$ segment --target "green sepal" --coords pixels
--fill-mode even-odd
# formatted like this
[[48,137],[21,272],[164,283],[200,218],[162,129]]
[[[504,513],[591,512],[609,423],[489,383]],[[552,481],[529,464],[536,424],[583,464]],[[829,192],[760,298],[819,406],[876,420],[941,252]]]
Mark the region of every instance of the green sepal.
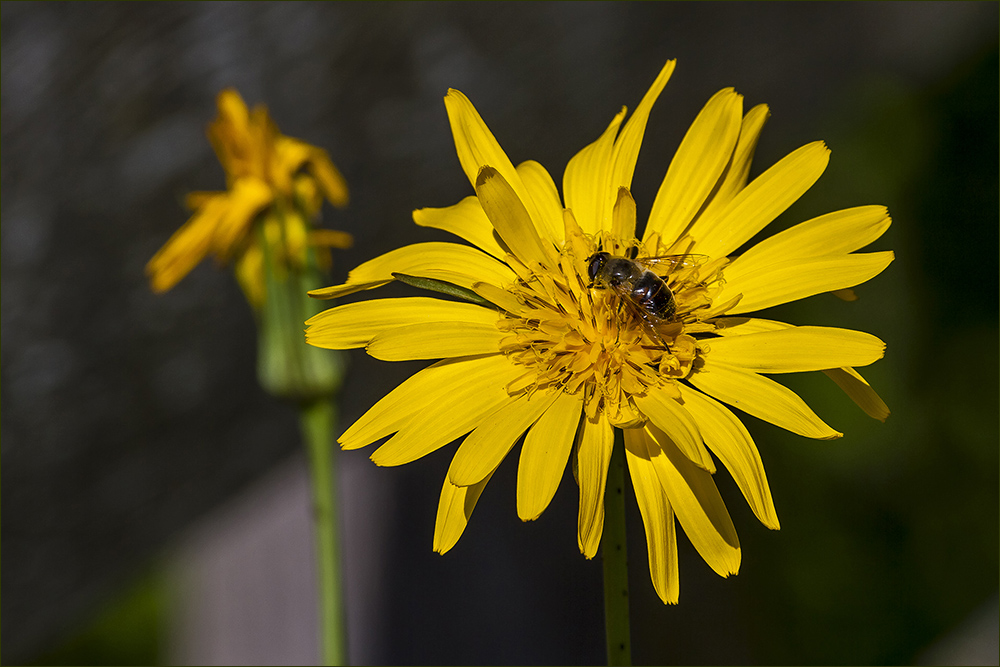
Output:
[[400,273],[392,273],[393,278],[405,284],[421,289],[437,292],[456,297],[475,304],[486,307],[499,308],[499,307],[472,291],[449,282],[428,278],[418,277]]
[[309,401],[333,395],[340,386],[345,369],[345,357],[341,354],[314,347],[306,343],[303,333],[305,321],[317,313],[326,305],[308,298],[305,293],[322,285],[323,279],[316,265],[313,249],[309,247],[307,260],[302,267],[290,266],[278,258],[278,248],[272,248],[265,237],[262,224],[258,223],[256,231],[264,249],[264,268],[265,300],[256,312],[258,327],[258,348],[257,369],[258,379],[264,389],[273,395],[299,401]]

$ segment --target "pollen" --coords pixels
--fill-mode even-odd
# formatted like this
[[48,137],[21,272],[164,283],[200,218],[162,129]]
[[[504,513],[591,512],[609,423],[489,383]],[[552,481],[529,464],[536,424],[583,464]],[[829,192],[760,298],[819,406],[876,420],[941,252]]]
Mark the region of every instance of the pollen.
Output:
[[710,308],[713,285],[720,281],[718,267],[709,267],[713,280],[696,279],[704,272],[687,270],[663,278],[673,288],[679,311],[675,320],[658,323],[654,331],[622,303],[622,297],[610,290],[591,287],[584,259],[600,245],[596,240],[566,242],[555,268],[541,266],[525,267],[512,257],[506,258],[520,278],[505,288],[521,307],[516,313],[506,312],[497,326],[508,335],[501,340],[500,350],[525,371],[505,388],[511,396],[555,387],[572,394],[582,393],[586,412],[591,418],[603,412],[615,427],[625,428],[642,424],[645,420],[633,401],[655,388],[681,397],[675,383],[691,372],[699,351],[699,339],[693,335],[709,328],[698,316]]

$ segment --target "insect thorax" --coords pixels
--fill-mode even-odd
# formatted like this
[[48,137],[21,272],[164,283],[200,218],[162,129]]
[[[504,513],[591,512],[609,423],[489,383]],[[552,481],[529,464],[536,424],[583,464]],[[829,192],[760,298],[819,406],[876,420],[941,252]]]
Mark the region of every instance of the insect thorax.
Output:
[[612,286],[626,284],[626,285],[633,284],[644,277],[643,273],[648,273],[638,266],[632,261],[622,258],[612,258],[608,260],[606,271],[608,284]]

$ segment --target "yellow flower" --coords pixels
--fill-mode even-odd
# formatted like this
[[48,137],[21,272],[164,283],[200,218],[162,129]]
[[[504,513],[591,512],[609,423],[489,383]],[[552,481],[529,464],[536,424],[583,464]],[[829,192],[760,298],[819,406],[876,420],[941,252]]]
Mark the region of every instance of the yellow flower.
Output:
[[[729,471],[758,518],[772,530],[779,525],[758,451],[744,425],[723,403],[807,437],[839,438],[796,394],[764,374],[824,370],[871,416],[884,420],[889,410],[854,368],[882,358],[885,344],[870,334],[835,328],[791,325],[744,315],[770,306],[857,285],[880,273],[893,259],[892,252],[853,253],[882,234],[891,222],[884,206],[864,206],[820,216],[775,235],[735,257],[730,256],[816,182],[828,162],[828,148],[819,141],[796,150],[748,184],[749,164],[768,111],[762,104],[743,114],[742,97],[729,87],[710,98],[681,143],[655,199],[641,240],[636,238],[635,206],[629,189],[648,114],[675,67],[669,61],[624,127],[624,108],[604,133],[569,161],[563,181],[565,209],[552,179],[541,165],[530,160],[514,167],[467,98],[453,89],[444,98],[460,162],[476,192],[450,208],[415,210],[416,224],[451,231],[477,247],[435,242],[403,246],[351,271],[346,284],[310,293],[326,299],[379,287],[397,278],[479,298],[480,304],[419,297],[361,301],[325,311],[309,320],[306,335],[312,345],[336,349],[360,347],[381,360],[440,359],[386,395],[339,438],[343,449],[356,449],[391,435],[370,457],[380,466],[408,463],[464,436],[442,487],[433,548],[443,554],[457,542],[486,483],[523,434],[517,481],[517,514],[533,521],[547,507],[570,460],[579,486],[578,544],[586,558],[595,556],[604,526],[603,497],[616,428],[622,430],[627,463],[645,527],[652,583],[664,603],[678,600],[675,516],[704,560],[722,577],[739,571],[740,547],[734,526],[713,479],[717,458]],[[658,276],[615,288],[600,259],[612,258],[631,266],[632,258]],[[651,286],[670,290],[645,302],[629,291]]]
[[[195,192],[188,195],[186,203],[194,214],[167,242],[146,265],[153,291],[161,293],[170,289],[193,269],[206,255],[213,254],[222,263],[235,259],[237,276],[251,304],[259,307],[264,298],[264,241],[277,255],[275,264],[300,267],[306,264],[307,249],[312,246],[325,252],[316,256],[320,264],[329,263],[328,247],[350,247],[351,236],[343,232],[312,229],[312,220],[317,214],[324,197],[338,208],[347,205],[348,193],[345,181],[324,150],[281,134],[262,105],[250,111],[236,90],[226,89],[217,96],[218,117],[207,129],[208,136],[226,173],[228,190],[220,192]],[[253,222],[260,219],[264,222],[263,238],[253,233]]]

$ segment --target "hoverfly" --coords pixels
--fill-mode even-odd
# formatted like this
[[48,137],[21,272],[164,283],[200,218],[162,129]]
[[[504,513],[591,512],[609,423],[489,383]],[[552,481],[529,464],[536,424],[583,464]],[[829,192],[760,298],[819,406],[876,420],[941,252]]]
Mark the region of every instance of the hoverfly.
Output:
[[590,282],[588,288],[604,288],[612,290],[618,297],[620,302],[654,340],[665,346],[657,330],[658,326],[673,321],[676,314],[676,303],[672,292],[663,278],[654,269],[666,274],[677,268],[697,267],[708,258],[700,255],[670,255],[638,259],[634,256],[637,248],[631,248],[631,257],[617,256],[605,251],[596,252],[587,258],[587,269]]

